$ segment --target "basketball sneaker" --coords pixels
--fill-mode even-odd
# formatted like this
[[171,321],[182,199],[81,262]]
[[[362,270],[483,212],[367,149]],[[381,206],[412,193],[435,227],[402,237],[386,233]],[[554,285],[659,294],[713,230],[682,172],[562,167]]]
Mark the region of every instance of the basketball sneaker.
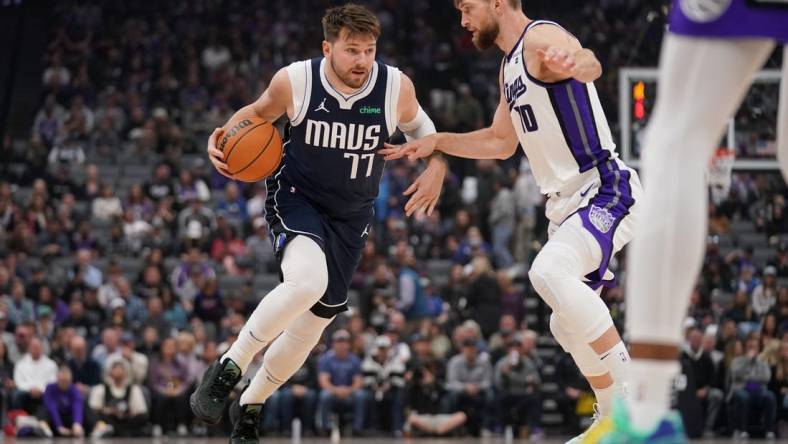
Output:
[[600,414],[598,408],[598,404],[594,402],[593,408],[594,412],[593,417],[593,421],[591,424],[584,432],[568,441],[564,444],[581,444],[585,442],[584,439],[589,433],[600,425],[605,417]]
[[679,414],[675,411],[669,412],[657,425],[652,431],[645,432],[634,429],[630,423],[629,416],[623,401],[617,399],[614,403],[611,415],[601,420],[598,426],[587,430],[581,444],[687,444],[688,442],[684,431],[683,422]]
[[242,377],[242,372],[235,362],[228,358],[221,363],[217,361],[207,368],[200,384],[190,398],[190,407],[197,418],[209,424],[215,424],[219,423],[227,405],[230,393]]
[[230,437],[230,444],[258,444],[260,437],[260,429],[262,421],[262,414],[263,404],[249,404],[240,406],[240,395],[230,409],[229,415],[233,428]]

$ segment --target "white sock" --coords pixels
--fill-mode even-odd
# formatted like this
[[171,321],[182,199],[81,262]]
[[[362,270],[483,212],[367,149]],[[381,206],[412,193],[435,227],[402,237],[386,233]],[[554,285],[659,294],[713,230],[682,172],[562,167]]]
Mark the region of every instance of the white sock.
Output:
[[679,366],[676,361],[654,360],[634,359],[630,366],[630,384],[628,402],[630,409],[630,418],[636,430],[645,431],[652,431],[670,409],[672,385],[674,379],[679,370]]
[[624,384],[629,380],[629,375],[631,360],[629,353],[623,341],[620,341],[600,356],[601,361],[605,368],[611,375],[614,381],[614,386],[618,384],[620,392],[625,388]]
[[625,387],[623,383],[615,383],[605,389],[593,388],[592,386],[598,406],[599,414],[603,416],[609,416],[612,410],[613,400],[617,397],[623,398],[625,395]]
[[264,355],[262,366],[255,375],[249,386],[242,395],[240,401],[240,405],[263,403],[302,366],[312,349],[319,341],[323,331],[333,320],[319,317],[307,310],[293,322],[282,335],[276,338]]
[[281,265],[284,281],[267,294],[260,302],[242,329],[238,338],[221,359],[222,363],[227,358],[232,359],[241,369],[245,373],[253,357],[276,337],[297,317],[310,309],[325,293],[328,281],[325,255],[318,244],[307,236],[297,236],[286,247]]

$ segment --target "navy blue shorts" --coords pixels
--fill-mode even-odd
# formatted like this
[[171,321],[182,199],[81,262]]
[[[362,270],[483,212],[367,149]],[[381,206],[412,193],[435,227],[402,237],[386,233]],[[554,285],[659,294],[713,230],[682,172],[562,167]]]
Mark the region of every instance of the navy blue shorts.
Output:
[[[268,188],[268,194],[266,204],[266,219],[268,223],[277,261],[280,266],[284,251],[288,243],[298,235],[305,235],[317,242],[326,256],[328,276],[328,284],[326,292],[310,310],[316,315],[328,319],[347,310],[348,292],[352,277],[359,263],[373,217],[371,207],[368,215],[342,220],[330,217],[320,210],[294,187],[282,179],[269,178],[266,183]],[[283,280],[281,269],[278,276]]]

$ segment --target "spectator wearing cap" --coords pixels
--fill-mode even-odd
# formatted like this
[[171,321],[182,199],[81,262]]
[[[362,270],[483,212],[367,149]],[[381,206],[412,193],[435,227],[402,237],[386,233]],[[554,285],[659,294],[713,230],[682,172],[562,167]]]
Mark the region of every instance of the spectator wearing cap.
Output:
[[37,318],[36,322],[37,330],[37,335],[48,343],[52,341],[55,331],[55,326],[53,318],[53,312],[51,307],[47,305],[39,305],[36,309]]
[[148,406],[141,386],[133,381],[128,363],[122,360],[115,360],[108,365],[102,382],[91,389],[88,401],[88,406],[95,425],[92,434],[92,438],[101,438],[109,436],[141,436],[146,426],[148,417]]
[[366,397],[372,404],[370,421],[373,428],[377,430],[390,430],[397,436],[401,436],[403,427],[405,374],[406,369],[405,364],[396,354],[391,353],[391,341],[387,336],[381,335],[375,339],[374,347],[367,355],[362,363],[362,371],[364,379],[364,389],[367,393]]
[[100,383],[102,373],[101,368],[97,362],[88,354],[87,347],[87,343],[84,337],[80,336],[74,336],[70,341],[68,345],[68,355],[70,356],[66,362],[72,373],[73,380],[83,396],[87,396],[90,388]]
[[23,409],[31,413],[35,413],[41,404],[43,395],[47,385],[54,382],[57,378],[57,364],[45,354],[40,338],[34,337],[29,342],[28,352],[16,364],[14,368],[14,382],[17,390],[14,395],[13,406]]
[[752,291],[752,302],[753,310],[758,317],[762,317],[777,303],[778,289],[776,279],[777,271],[776,267],[770,265],[764,268],[763,281]]
[[47,385],[43,396],[44,410],[44,415],[50,428],[55,432],[55,436],[64,437],[73,437],[78,438],[84,436],[84,413],[83,406],[84,398],[81,392],[73,382],[71,370],[66,366],[62,366],[57,370],[56,381]]
[[272,271],[272,263],[274,256],[274,251],[273,246],[269,238],[268,227],[264,217],[255,217],[252,222],[254,233],[246,239],[245,243],[246,247],[245,252],[246,257],[245,261],[255,273]]
[[528,356],[529,351],[523,344],[522,338],[518,335],[510,339],[508,343],[508,354],[498,360],[495,366],[495,387],[499,396],[500,405],[504,425],[513,428],[515,436],[525,436],[522,427],[527,426],[529,439],[535,439],[543,434],[541,427],[542,399],[539,387],[541,383],[541,377],[538,364]]
[[464,411],[468,416],[468,425],[470,430],[475,436],[479,435],[485,419],[485,412],[492,399],[493,370],[487,354],[480,354],[477,347],[477,341],[472,338],[467,338],[462,341],[460,353],[450,359],[447,366],[447,380],[446,385],[448,392],[448,400],[449,411]]
[[320,357],[318,364],[318,380],[321,391],[319,396],[318,415],[318,426],[321,433],[326,433],[331,429],[330,417],[331,413],[353,410],[353,429],[355,433],[362,433],[365,424],[366,414],[366,400],[365,393],[362,389],[363,383],[361,360],[350,352],[350,334],[344,330],[338,330],[332,336],[332,348]]

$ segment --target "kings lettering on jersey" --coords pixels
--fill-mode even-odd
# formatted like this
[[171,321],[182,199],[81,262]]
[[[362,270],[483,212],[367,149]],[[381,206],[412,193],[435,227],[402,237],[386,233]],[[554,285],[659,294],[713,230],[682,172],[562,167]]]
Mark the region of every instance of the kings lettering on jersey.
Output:
[[505,83],[504,88],[505,96],[510,110],[511,110],[515,102],[520,96],[526,92],[526,86],[523,81],[521,76],[519,76],[511,83]]
[[351,123],[348,124],[335,121],[329,122],[310,119],[307,119],[306,123],[305,144],[318,148],[326,148],[355,151],[360,150],[366,151],[373,150],[380,144],[381,125],[367,125]]

